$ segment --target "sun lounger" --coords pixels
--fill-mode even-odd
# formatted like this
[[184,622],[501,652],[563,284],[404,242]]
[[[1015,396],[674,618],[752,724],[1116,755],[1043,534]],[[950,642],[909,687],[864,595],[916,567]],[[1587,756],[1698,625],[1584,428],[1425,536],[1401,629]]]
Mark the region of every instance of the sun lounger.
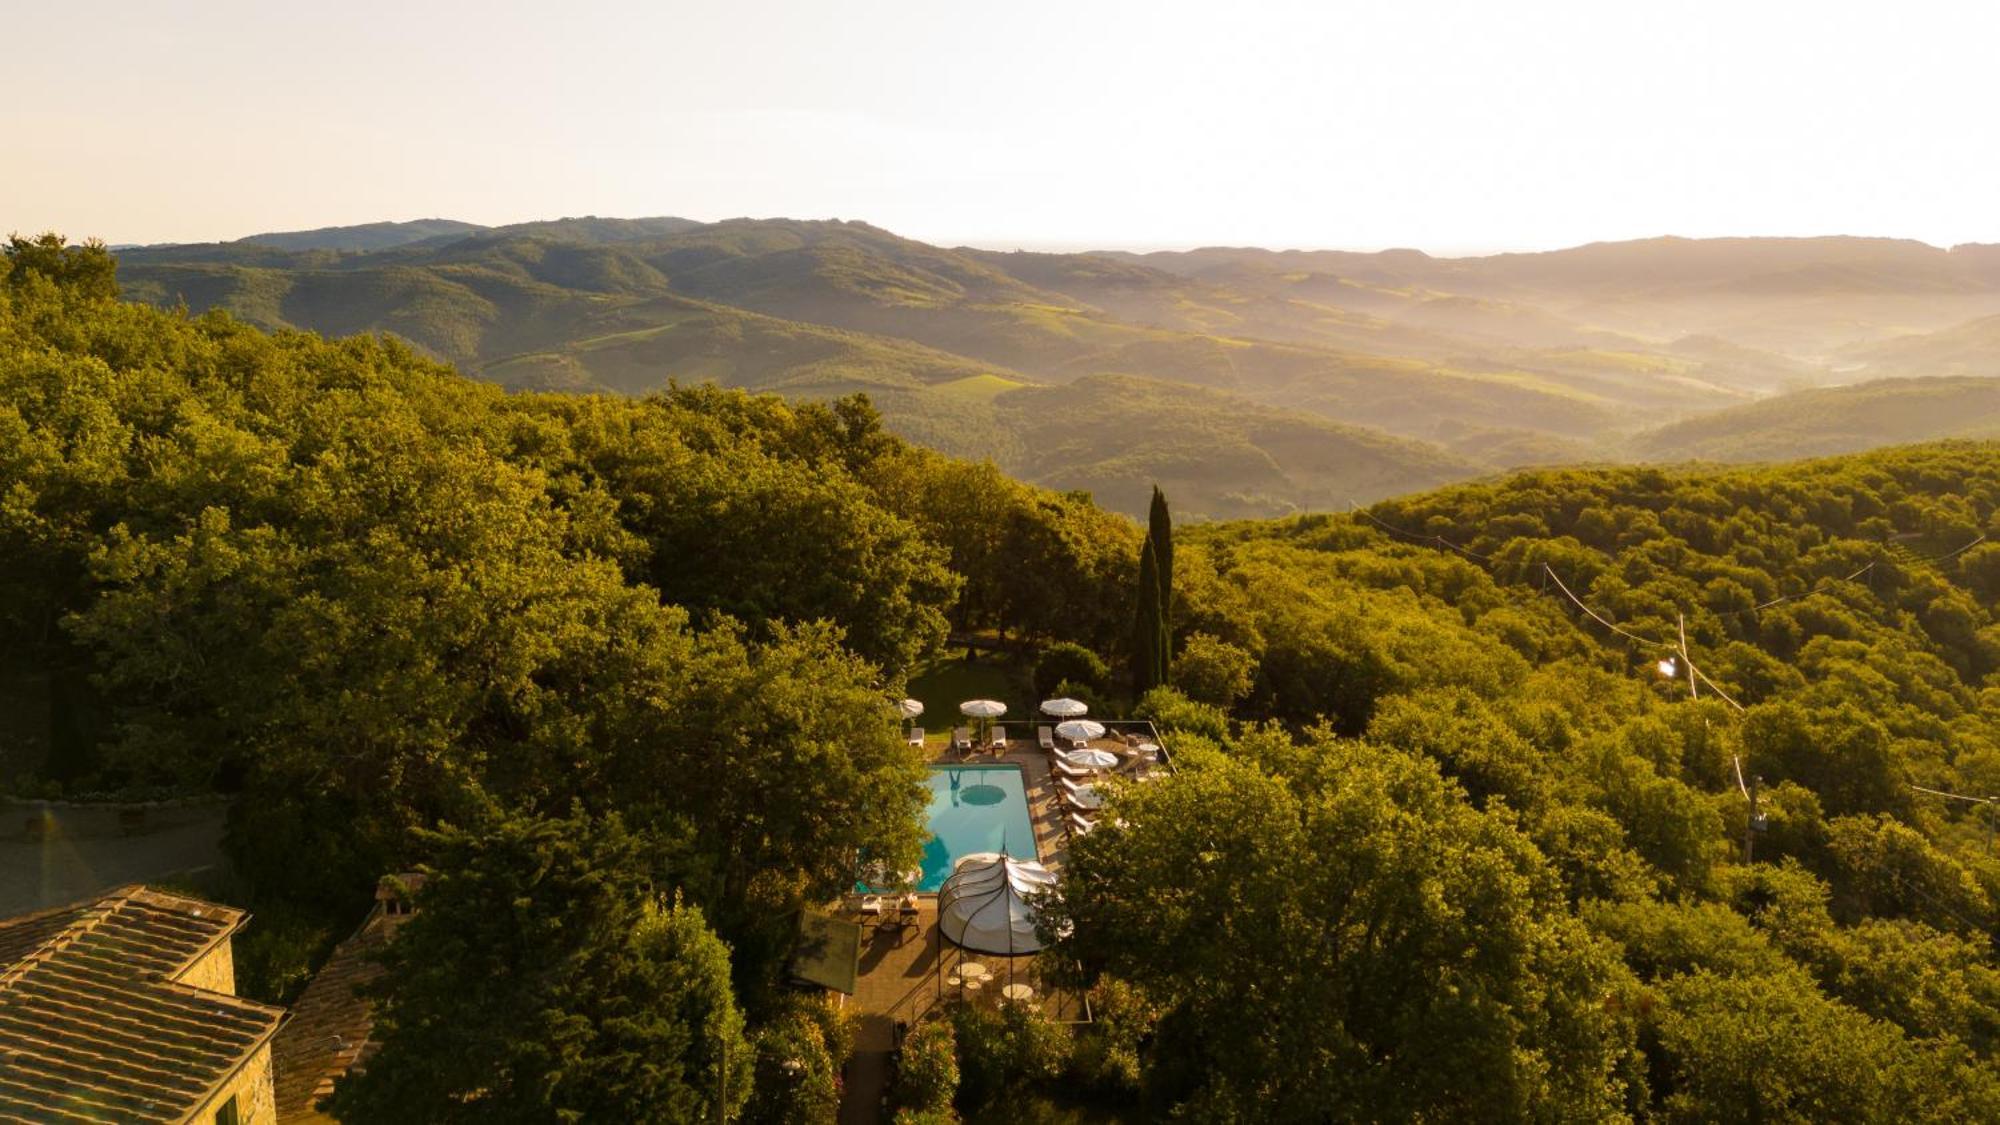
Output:
[[1066,818],[1065,823],[1067,831],[1073,836],[1087,835],[1095,826],[1095,821],[1078,813],[1071,812]]
[[988,744],[988,748],[997,752],[1003,752],[1007,749],[1008,741],[1004,726],[995,725],[992,729]]
[[921,727],[913,727],[908,738],[909,745],[920,747],[924,744],[926,735],[925,729]]
[[1097,811],[1098,805],[1080,800],[1079,786],[1067,779],[1058,777],[1056,781],[1058,798],[1064,806],[1070,809],[1093,814]]
[[881,896],[877,895],[863,895],[857,910],[865,918],[871,917],[879,919],[884,913],[884,904]]
[[968,753],[972,750],[972,736],[969,728],[960,727],[953,730],[951,738],[950,748],[953,752]]
[[1037,743],[1041,749],[1053,752],[1056,748],[1051,728],[1046,726],[1039,726],[1037,730]]
[[1074,766],[1059,759],[1051,762],[1051,771],[1056,777],[1074,782],[1082,782],[1095,779],[1095,772],[1084,767]]

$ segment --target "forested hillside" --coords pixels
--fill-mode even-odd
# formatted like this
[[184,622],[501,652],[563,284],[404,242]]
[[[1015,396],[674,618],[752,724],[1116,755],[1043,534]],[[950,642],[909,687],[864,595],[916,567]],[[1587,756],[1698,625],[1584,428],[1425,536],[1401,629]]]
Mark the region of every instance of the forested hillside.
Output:
[[[1150,479],[1173,480],[1184,518],[1275,515],[1385,497],[1513,466],[1677,455],[1655,431],[1806,386],[1892,375],[1976,374],[2000,306],[2000,271],[1987,247],[1951,250],[1881,239],[1665,239],[1476,258],[1218,248],[1146,255],[1011,253],[931,246],[858,222],[580,218],[485,228],[439,220],[260,235],[227,244],[133,248],[120,252],[129,293],[162,306],[221,307],[263,328],[391,332],[464,370],[515,388],[645,392],[704,381],[815,402],[866,390],[894,434],[953,455],[992,458],[1008,473],[1063,489],[1097,489],[1110,505],[1135,515]],[[1955,435],[1919,409],[1916,424],[1797,436],[1796,455]],[[1072,397],[1104,405],[1114,385],[1121,415],[1089,415],[1089,429],[1050,450],[1051,407]],[[1331,424],[1350,428],[1308,456],[1296,436]],[[1075,397],[1049,392],[1091,382]]]
[[1786,394],[1667,426],[1638,436],[1632,444],[1638,454],[1656,460],[1783,460],[1861,451],[1887,440],[1914,441],[1945,437],[2000,438],[2000,378],[1942,377],[1880,380]]
[[[331,1104],[343,1121],[833,1119],[841,1021],[778,986],[795,911],[853,887],[860,860],[906,866],[921,844],[922,758],[903,744],[890,703],[952,634],[1100,670],[1130,664],[1143,531],[1124,515],[895,438],[864,398],[802,403],[705,386],[643,396],[501,391],[388,338],[331,339],[120,299],[110,256],[55,240],[11,243],[0,294],[0,779],[26,793],[229,793],[233,897],[259,918],[241,940],[245,989],[284,995],[386,872],[427,865],[436,880],[390,966],[379,1055]],[[2000,1117],[2000,859],[1993,850],[2000,748],[2000,444],[1966,440],[1745,470],[1551,469],[1435,490],[1343,514],[1182,527],[1170,557],[1171,684],[1134,699],[1128,680],[1102,672],[1093,714],[1145,714],[1165,728],[1179,770],[1154,784],[1115,787],[1099,827],[1072,843],[1044,919],[1049,972],[1092,997],[1093,1022],[1055,1025],[1024,1005],[941,1038],[946,1113],[1019,1120],[1030,1106],[1084,1120],[1990,1120]],[[1108,427],[1139,387],[1113,376],[1006,393],[1060,396],[1033,425],[1049,451]],[[1215,426],[1221,441],[1353,449],[1365,464],[1388,438],[1333,432],[1250,434],[1253,414]],[[722,244],[701,243],[719,278],[781,300]],[[644,275],[618,258],[606,291]]]

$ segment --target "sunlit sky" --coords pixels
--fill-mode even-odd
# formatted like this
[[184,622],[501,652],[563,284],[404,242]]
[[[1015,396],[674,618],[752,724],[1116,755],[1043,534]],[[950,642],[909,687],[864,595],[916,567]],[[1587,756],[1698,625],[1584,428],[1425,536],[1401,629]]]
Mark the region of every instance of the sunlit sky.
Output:
[[1001,246],[1410,246],[1456,254],[1658,235],[1877,233],[1937,242],[2000,241],[1999,4],[1493,2],[1249,3],[950,2],[589,2],[102,3],[0,0],[0,23],[12,45],[0,75],[8,126],[0,160],[0,230],[55,230],[117,242],[221,240],[259,231],[438,216],[492,224],[567,215],[859,218],[926,241]]

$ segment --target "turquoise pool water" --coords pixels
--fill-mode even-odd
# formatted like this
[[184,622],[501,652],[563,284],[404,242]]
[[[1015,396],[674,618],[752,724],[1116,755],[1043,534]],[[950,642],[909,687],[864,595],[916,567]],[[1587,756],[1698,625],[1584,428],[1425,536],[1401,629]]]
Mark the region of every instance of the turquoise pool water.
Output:
[[972,853],[1005,851],[1010,855],[1037,860],[1038,856],[1022,769],[1008,765],[932,766],[928,780],[930,789],[928,824],[932,837],[925,845],[918,891],[937,892],[959,857]]

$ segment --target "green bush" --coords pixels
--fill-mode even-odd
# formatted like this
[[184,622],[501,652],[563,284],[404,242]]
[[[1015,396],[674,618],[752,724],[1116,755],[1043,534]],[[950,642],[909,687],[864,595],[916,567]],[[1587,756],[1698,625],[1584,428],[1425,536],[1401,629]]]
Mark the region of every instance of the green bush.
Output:
[[1229,741],[1229,722],[1226,714],[1220,709],[1190,700],[1172,688],[1158,687],[1148,692],[1134,708],[1134,716],[1151,720],[1164,733],[1197,735],[1221,746]]
[[959,1085],[959,1069],[956,1055],[957,1045],[952,1023],[933,1018],[921,1024],[911,1033],[902,1046],[894,1098],[900,1109],[898,1120],[904,1120],[904,1114],[915,1114],[919,1120],[929,1119],[929,1115],[948,1112]]
[[1081,1084],[1105,1096],[1126,1100],[1140,1093],[1143,1075],[1141,1048],[1157,1024],[1158,1012],[1138,990],[1115,978],[1105,977],[1091,992],[1092,1021],[1075,1035],[1070,1064],[1071,1072]]
[[1005,1004],[997,1010],[967,1003],[954,1009],[952,1021],[958,1048],[959,1080],[957,1106],[968,1115],[979,1110],[1010,1090],[1056,1078],[1062,1071],[1070,1049],[1068,1029],[1050,1019],[1038,1008],[1023,1004]]
[[816,1006],[802,1002],[788,1007],[755,1033],[756,1060],[752,1093],[741,1120],[756,1125],[828,1125],[837,1120],[841,1092],[838,1074],[842,1058],[831,1055]]
[[1109,668],[1104,660],[1086,647],[1072,642],[1057,642],[1043,649],[1034,665],[1033,680],[1036,691],[1044,698],[1052,698],[1061,694],[1064,683],[1095,693],[1103,693],[1109,681]]
[[1184,639],[1174,659],[1171,671],[1171,684],[1191,700],[1226,709],[1248,696],[1254,686],[1255,658],[1249,651],[1204,632],[1194,632]]

